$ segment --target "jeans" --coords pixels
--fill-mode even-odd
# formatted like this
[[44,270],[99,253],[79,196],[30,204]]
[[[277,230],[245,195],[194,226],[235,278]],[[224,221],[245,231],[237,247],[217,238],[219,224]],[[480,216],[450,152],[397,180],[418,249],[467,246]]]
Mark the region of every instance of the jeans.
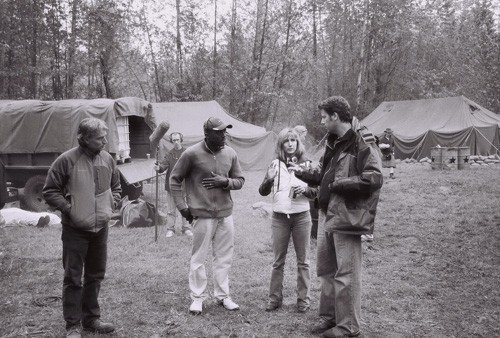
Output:
[[193,236],[192,253],[190,261],[189,282],[192,300],[199,299],[205,300],[208,296],[206,291],[207,283],[207,278],[205,266],[205,262],[209,253],[210,246],[212,246],[213,254],[213,261],[214,297],[219,300],[229,297],[229,271],[231,266],[234,249],[234,232],[233,217],[229,216],[224,218],[198,218],[193,221]]
[[325,213],[319,210],[319,219],[317,253],[317,273],[321,283],[321,291],[319,305],[319,315],[325,319],[335,321],[338,328],[346,333],[354,333],[359,331],[361,307],[361,278],[362,256],[361,235],[349,235],[325,231]]
[[312,223],[309,211],[288,215],[274,212],[272,216],[272,239],[274,258],[272,269],[269,296],[270,302],[277,303],[281,303],[283,298],[282,292],[283,286],[284,268],[290,237],[292,237],[297,259],[297,304],[310,305],[310,296],[309,287],[310,283],[309,260],[310,232]]
[[191,226],[190,225],[186,220],[186,219],[181,216],[180,215],[180,213],[177,208],[173,197],[171,192],[167,190],[166,196],[167,218],[167,230],[171,230],[171,231],[175,232],[175,228],[176,218],[180,218],[182,227],[181,230],[183,234],[186,230],[191,230]]
[[[94,320],[100,318],[100,310],[98,302],[98,297],[102,280],[104,279],[106,269],[107,251],[108,227],[107,226],[97,232],[92,232],[75,229],[68,225],[62,225],[62,232],[63,254],[63,263],[64,273],[62,303],[63,303],[63,314],[67,328],[75,325],[79,325],[83,320],[84,325],[90,324]],[[82,284],[82,272],[83,274],[83,287]]]

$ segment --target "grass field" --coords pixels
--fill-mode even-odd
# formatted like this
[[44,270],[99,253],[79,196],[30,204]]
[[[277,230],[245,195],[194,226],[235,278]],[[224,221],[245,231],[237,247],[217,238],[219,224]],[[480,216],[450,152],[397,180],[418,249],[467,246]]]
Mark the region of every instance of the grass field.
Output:
[[[365,337],[433,336],[466,337],[473,336],[500,337],[500,307],[500,166],[459,171],[435,171],[421,164],[402,164],[397,168],[395,180],[386,179],[382,190],[375,230],[375,242],[364,244],[362,314],[362,329]],[[103,319],[114,322],[117,326],[116,337],[181,336],[310,336],[308,329],[317,317],[319,286],[315,273],[315,243],[311,243],[312,309],[306,314],[295,313],[295,258],[290,247],[286,268],[283,308],[273,313],[264,312],[272,261],[270,221],[250,206],[256,201],[271,201],[258,195],[257,189],[264,172],[247,172],[244,189],[233,193],[236,234],[235,253],[231,277],[232,298],[242,306],[239,312],[227,312],[212,300],[207,302],[203,316],[192,316],[187,312],[190,303],[187,279],[190,253],[190,238],[178,235],[169,239],[164,238],[165,229],[161,227],[159,241],[154,243],[154,228],[110,228],[108,270],[100,294]],[[61,304],[58,299],[41,307],[34,304],[35,300],[61,295],[62,278],[60,228],[7,227],[0,230],[0,336],[62,336],[64,332]]]

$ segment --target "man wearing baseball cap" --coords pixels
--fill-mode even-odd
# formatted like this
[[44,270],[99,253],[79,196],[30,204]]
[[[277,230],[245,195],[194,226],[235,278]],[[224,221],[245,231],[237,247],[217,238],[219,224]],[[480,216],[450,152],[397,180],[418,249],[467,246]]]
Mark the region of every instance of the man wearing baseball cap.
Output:
[[[181,214],[188,222],[193,224],[193,240],[189,276],[190,295],[192,300],[189,311],[194,314],[201,314],[203,310],[203,302],[208,296],[206,291],[207,281],[205,262],[212,243],[213,257],[213,263],[214,295],[220,305],[229,310],[238,310],[239,306],[229,297],[229,271],[231,266],[234,248],[234,230],[232,213],[233,207],[230,190],[240,190],[245,182],[236,152],[225,144],[226,129],[233,127],[216,117],[210,117],[204,124],[205,139],[185,150],[173,168],[170,178],[170,187],[175,203]],[[186,200],[183,199],[182,183],[184,181]]]

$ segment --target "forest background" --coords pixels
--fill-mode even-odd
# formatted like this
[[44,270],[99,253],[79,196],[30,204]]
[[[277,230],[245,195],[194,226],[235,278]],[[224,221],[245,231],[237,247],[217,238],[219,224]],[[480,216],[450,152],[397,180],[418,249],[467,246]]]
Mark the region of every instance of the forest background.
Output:
[[0,0],[0,99],[30,99],[57,100],[61,99],[136,96],[154,102],[216,100],[234,117],[277,131],[284,125],[305,124],[317,139],[323,133],[313,115],[318,101],[330,95],[341,95],[347,98],[361,119],[383,101],[429,98],[463,95],[496,113],[500,112],[500,3],[488,0],[161,0]]

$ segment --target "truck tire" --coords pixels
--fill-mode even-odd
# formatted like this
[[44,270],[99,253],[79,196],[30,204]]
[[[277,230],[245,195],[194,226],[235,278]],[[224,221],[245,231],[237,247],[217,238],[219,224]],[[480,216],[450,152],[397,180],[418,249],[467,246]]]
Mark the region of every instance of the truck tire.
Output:
[[19,197],[20,203],[20,207],[25,210],[37,212],[49,211],[49,207],[44,199],[42,195],[42,189],[45,183],[46,176],[40,175],[30,177],[25,185],[24,189],[24,193]]

